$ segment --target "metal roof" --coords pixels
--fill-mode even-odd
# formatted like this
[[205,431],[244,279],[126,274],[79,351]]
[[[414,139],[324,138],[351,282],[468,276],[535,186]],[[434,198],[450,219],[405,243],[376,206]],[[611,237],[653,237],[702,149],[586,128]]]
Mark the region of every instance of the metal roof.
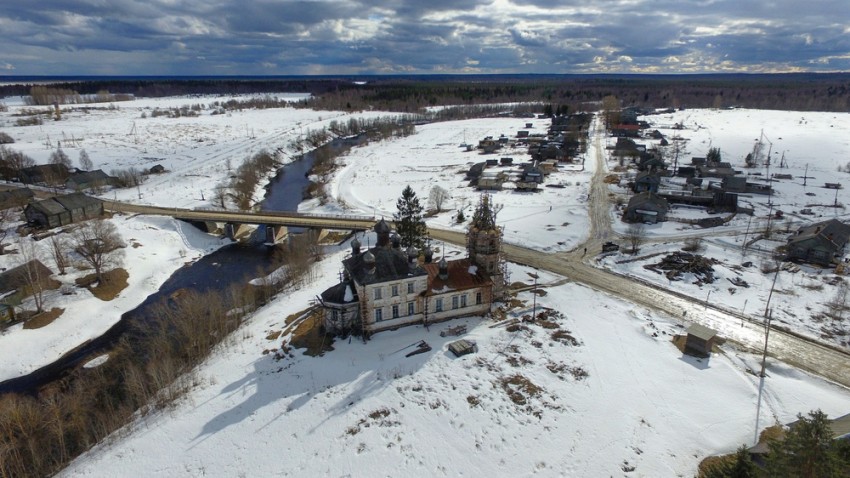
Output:
[[699,324],[694,324],[687,328],[687,333],[703,340],[707,341],[717,335],[717,331],[701,325]]

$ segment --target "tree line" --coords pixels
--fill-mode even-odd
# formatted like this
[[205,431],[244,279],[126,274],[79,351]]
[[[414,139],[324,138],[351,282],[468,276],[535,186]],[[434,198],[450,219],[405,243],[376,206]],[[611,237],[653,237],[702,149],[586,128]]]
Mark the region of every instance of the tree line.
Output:
[[[809,111],[847,111],[850,106],[850,73],[819,74],[811,73],[783,74],[646,75],[498,75],[414,77],[369,77],[367,82],[355,82],[348,78],[325,78],[321,77],[236,79],[114,79],[79,82],[59,82],[39,87],[74,92],[80,95],[97,95],[99,91],[117,91],[136,97],[157,97],[190,95],[269,94],[277,92],[310,92],[313,96],[302,103],[304,107],[327,110],[362,110],[377,109],[396,112],[423,113],[427,107],[438,106],[528,102],[541,102],[566,107],[571,111],[583,111],[610,95],[622,99],[622,106],[693,108],[728,107],[735,106],[752,108]],[[24,84],[0,86],[0,97],[30,95],[32,87]]]

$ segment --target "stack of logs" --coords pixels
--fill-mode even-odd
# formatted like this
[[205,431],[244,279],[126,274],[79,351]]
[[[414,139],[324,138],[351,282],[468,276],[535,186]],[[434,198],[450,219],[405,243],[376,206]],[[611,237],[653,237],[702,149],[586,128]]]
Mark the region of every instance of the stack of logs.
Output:
[[701,255],[678,251],[664,257],[659,263],[644,265],[645,268],[666,276],[668,280],[681,280],[682,274],[693,274],[696,278],[695,284],[702,284],[713,283],[715,279],[712,265],[718,262],[714,259],[705,257]]

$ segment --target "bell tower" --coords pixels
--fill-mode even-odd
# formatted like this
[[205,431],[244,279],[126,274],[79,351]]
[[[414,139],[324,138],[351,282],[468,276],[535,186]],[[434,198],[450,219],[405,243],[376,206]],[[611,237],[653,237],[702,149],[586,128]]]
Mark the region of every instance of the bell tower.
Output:
[[467,234],[467,248],[470,261],[489,275],[493,282],[494,296],[501,297],[506,287],[506,267],[501,257],[502,229],[496,225],[496,211],[488,194],[483,194],[473,215]]

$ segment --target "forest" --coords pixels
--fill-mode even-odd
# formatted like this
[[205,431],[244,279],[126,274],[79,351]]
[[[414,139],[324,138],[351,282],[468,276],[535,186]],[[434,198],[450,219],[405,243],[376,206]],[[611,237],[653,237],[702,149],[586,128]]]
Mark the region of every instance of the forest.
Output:
[[[299,106],[327,110],[361,110],[371,109],[417,113],[430,106],[457,105],[475,105],[517,102],[539,102],[557,105],[572,111],[595,109],[604,96],[613,96],[621,100],[622,106],[690,108],[716,108],[739,107],[765,109],[807,111],[847,111],[850,107],[850,73],[819,74],[801,73],[795,74],[634,75],[478,75],[322,77],[192,78],[96,78],[80,81],[39,82],[41,86],[64,91],[74,98],[78,95],[95,97],[102,92],[139,97],[157,97],[187,95],[218,95],[264,93],[312,93],[312,97]],[[0,84],[0,97],[31,95],[32,85],[22,80],[19,84]]]

